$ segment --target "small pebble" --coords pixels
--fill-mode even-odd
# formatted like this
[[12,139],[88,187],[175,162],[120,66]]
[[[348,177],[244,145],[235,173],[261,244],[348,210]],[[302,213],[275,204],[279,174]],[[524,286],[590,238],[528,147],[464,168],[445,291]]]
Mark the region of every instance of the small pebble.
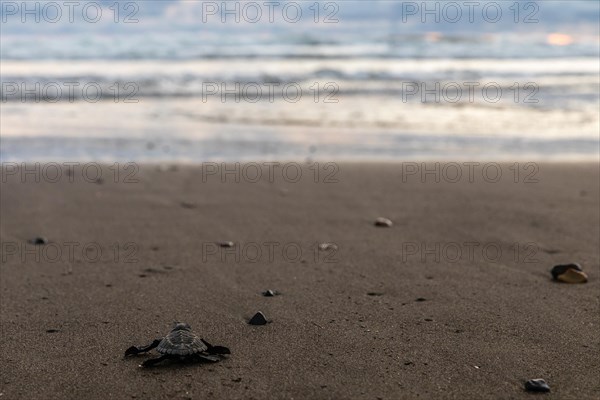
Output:
[[29,242],[30,244],[37,245],[45,245],[49,242],[48,241],[46,238],[42,237],[35,237],[37,238],[30,239]]
[[386,218],[380,217],[378,217],[375,221],[375,226],[380,227],[390,227],[393,225],[392,221]]
[[46,332],[49,333],[56,333],[60,331],[57,329],[47,329]]
[[224,242],[219,242],[219,246],[225,248],[233,248],[235,246],[234,242],[230,241],[222,241]]
[[534,392],[549,392],[550,388],[548,384],[542,379],[534,379],[527,381],[525,384],[525,388],[527,391]]
[[415,300],[415,301],[419,302],[423,302],[427,300],[426,299],[421,297],[420,297]]
[[280,294],[275,290],[268,289],[270,290],[263,291],[262,294],[263,296],[268,297],[273,297]]
[[560,250],[556,249],[547,249],[543,248],[545,249],[541,249],[548,254],[557,254],[561,252]]
[[385,293],[379,292],[368,292],[367,295],[370,296],[381,296]]
[[319,244],[319,250],[323,251],[330,250],[338,250],[338,246],[334,243],[323,243]]
[[265,316],[262,312],[259,311],[250,319],[248,323],[251,325],[264,325],[268,323],[268,322]]

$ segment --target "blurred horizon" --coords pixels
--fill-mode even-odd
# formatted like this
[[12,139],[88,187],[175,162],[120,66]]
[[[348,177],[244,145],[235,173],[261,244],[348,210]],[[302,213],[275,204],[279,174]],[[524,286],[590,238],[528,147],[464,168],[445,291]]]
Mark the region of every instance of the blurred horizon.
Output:
[[[383,160],[404,159],[502,159],[597,160],[599,156],[600,61],[599,6],[598,1],[483,1],[471,10],[462,2],[429,2],[423,10],[423,2],[372,1],[306,2],[280,1],[272,10],[272,23],[266,7],[256,12],[263,2],[227,2],[229,14],[220,9],[222,2],[183,1],[119,2],[107,0],[77,3],[71,23],[66,8],[60,17],[46,0],[22,13],[19,2],[4,2],[1,7],[0,66],[2,109],[0,158],[4,161],[53,159],[210,161],[219,160],[306,159]],[[96,22],[90,22],[98,5],[102,6]],[[302,94],[297,98],[289,95],[289,89]],[[81,11],[89,4],[87,18]]]

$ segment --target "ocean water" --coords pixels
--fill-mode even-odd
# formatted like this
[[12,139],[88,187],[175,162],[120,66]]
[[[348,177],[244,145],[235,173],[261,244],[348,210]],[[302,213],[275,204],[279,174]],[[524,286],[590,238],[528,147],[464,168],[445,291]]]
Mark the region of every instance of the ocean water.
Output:
[[167,32],[145,26],[125,32],[110,26],[95,31],[79,26],[40,32],[40,26],[5,26],[0,39],[0,78],[1,82],[0,157],[2,161],[90,160],[113,161],[174,161],[185,162],[255,160],[404,160],[408,159],[531,160],[598,160],[600,123],[600,40],[596,29],[563,28],[563,33],[540,29],[490,31],[473,25],[470,32],[445,31],[439,26],[400,30],[385,24],[373,24],[377,29],[364,30],[365,20],[359,18],[318,32],[304,27],[265,29],[252,26],[233,33],[224,28],[196,30],[171,23]]

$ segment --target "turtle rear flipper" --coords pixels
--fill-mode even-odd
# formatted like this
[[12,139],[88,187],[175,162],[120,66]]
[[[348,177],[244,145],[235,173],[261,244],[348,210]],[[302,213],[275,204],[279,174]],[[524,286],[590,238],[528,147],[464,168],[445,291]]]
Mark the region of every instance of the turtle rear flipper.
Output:
[[157,347],[160,343],[162,339],[156,339],[149,345],[136,347],[138,346],[132,346],[128,348],[125,352],[125,356],[134,355],[138,355],[136,354],[147,352]]
[[205,344],[207,348],[206,352],[209,354],[217,355],[218,354],[222,355],[227,354],[231,354],[230,350],[226,347],[222,346],[213,346],[207,342],[203,339],[200,340]]
[[214,355],[198,353],[196,353],[184,359],[184,361],[186,361],[196,363],[204,363],[208,362],[211,363],[215,363],[221,361],[221,360],[218,356]]
[[219,362],[220,360],[219,358],[212,355],[206,355],[200,354],[199,356],[201,360],[202,361],[215,362]]
[[140,363],[140,367],[147,368],[145,367],[150,367],[167,359],[173,358],[171,357],[173,356],[166,354],[160,357],[156,358],[150,359],[145,360],[141,365]]

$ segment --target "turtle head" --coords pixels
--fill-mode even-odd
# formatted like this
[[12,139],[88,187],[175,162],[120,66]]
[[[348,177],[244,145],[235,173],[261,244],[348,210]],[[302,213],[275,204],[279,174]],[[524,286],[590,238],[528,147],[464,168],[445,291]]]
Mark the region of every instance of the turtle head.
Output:
[[186,323],[180,322],[174,322],[172,330],[174,331],[183,330],[187,330],[187,331],[191,330],[191,326]]

